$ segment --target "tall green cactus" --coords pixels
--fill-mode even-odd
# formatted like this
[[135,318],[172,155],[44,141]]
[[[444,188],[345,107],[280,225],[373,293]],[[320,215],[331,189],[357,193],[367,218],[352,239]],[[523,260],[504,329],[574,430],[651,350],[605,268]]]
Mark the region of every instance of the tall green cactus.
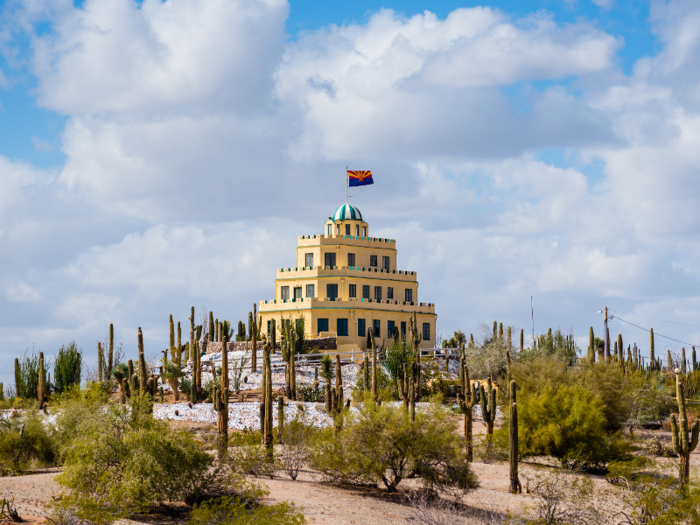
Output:
[[175,344],[175,328],[174,323],[173,316],[174,315],[170,314],[169,319],[169,350],[172,362],[176,362],[176,358],[175,353],[176,355]]
[[102,384],[105,379],[103,376],[103,372],[105,367],[105,363],[104,352],[102,347],[101,342],[98,342],[98,366],[97,364],[98,372],[98,382]]
[[[107,364],[107,369],[111,374],[111,371],[116,364],[114,361],[114,328],[113,323],[110,323],[109,334],[109,342]],[[109,377],[105,379],[109,380]]]
[[484,385],[480,384],[479,388],[482,413],[482,417],[487,426],[487,435],[493,435],[494,426],[497,408],[496,405],[496,388],[492,386],[492,381],[490,376],[487,380],[487,386],[484,390]]
[[339,354],[336,354],[335,359],[335,364],[336,386],[336,393],[338,400],[339,409],[342,408],[344,395],[343,394],[343,388],[342,373],[341,362]]
[[284,430],[284,400],[282,396],[278,396],[278,404],[277,408],[278,416],[278,440],[281,444]]
[[[228,355],[228,351],[222,351],[222,359],[220,385],[214,387],[212,394],[213,407],[217,412],[217,430],[219,434],[218,453],[220,462],[226,458],[228,445],[229,399],[229,376]],[[223,348],[227,347],[229,333],[223,333]]]
[[0,401],[3,401],[4,399],[4,384],[2,383],[0,383]]
[[588,358],[589,362],[594,363],[595,361],[595,355],[596,351],[595,344],[595,340],[593,327],[590,327],[589,334],[589,339]]
[[[252,312],[249,312],[248,322],[250,335],[251,345],[251,373],[257,373],[257,330],[255,326],[255,318]],[[255,303],[254,306],[255,309]]]
[[268,450],[268,455],[272,454],[273,441],[272,424],[273,424],[272,389],[271,360],[272,346],[272,342],[266,346],[266,351],[264,356],[266,372],[265,393],[265,426],[264,435],[265,445]]
[[492,342],[496,343],[498,336],[498,325],[497,321],[494,321],[493,324],[493,331]]
[[369,361],[369,357],[367,353],[363,353],[363,390],[365,394],[370,392],[370,378]]
[[138,329],[138,344],[139,358],[138,365],[139,385],[142,394],[146,391],[146,385],[148,377],[146,367],[144,347],[143,338],[143,334],[140,326]]
[[421,348],[422,336],[418,328],[416,312],[414,312],[413,316],[409,318],[409,338],[412,350],[413,350],[412,377],[412,383],[415,391],[414,398],[416,401],[420,399],[420,386],[421,364]]
[[687,371],[686,366],[686,362],[687,362],[685,349],[683,346],[682,350],[681,365],[681,374],[686,375]]
[[215,328],[213,312],[210,311],[209,314],[208,341],[214,342],[215,340]]
[[397,388],[400,400],[403,402],[404,409],[408,412],[410,398],[409,391],[409,385],[408,372],[405,364],[402,364],[397,377]]
[[[655,359],[655,348],[654,335],[654,331],[652,327],[650,330],[650,362],[652,363],[652,367],[654,367],[656,362]],[[621,336],[619,336],[620,338],[621,340]]]
[[525,330],[521,329],[520,334],[520,349],[521,355],[524,351],[524,331]]
[[670,350],[667,350],[667,363],[668,371],[670,372],[674,369],[673,365],[673,361]]
[[679,455],[680,459],[679,476],[679,481],[682,488],[686,487],[689,481],[690,461],[690,453],[694,451],[697,446],[700,420],[696,419],[693,423],[689,434],[688,425],[683,387],[680,378],[680,370],[676,368],[676,390],[680,421],[680,429],[675,414],[671,414],[671,422],[672,442],[674,449]]
[[37,395],[40,405],[44,402],[46,395],[47,397],[46,378],[46,372],[43,352],[39,352],[39,360],[38,383]]
[[478,394],[476,385],[472,385],[469,376],[469,372],[463,356],[460,362],[460,392],[457,397],[459,407],[463,414],[464,434],[465,438],[467,459],[473,461],[473,408],[476,404],[478,400]]
[[694,373],[697,369],[697,359],[695,347],[696,346],[692,346],[692,369]]
[[20,391],[19,393],[20,383],[20,378],[21,372],[20,367],[20,363],[18,358],[15,358],[15,365],[14,369],[15,373],[15,397],[18,398],[20,397]]
[[372,380],[371,393],[373,401],[376,402],[378,399],[377,367],[377,352],[376,343],[374,337],[373,330],[371,327],[368,331],[368,336],[370,340],[370,345],[372,353]]
[[509,385],[509,398],[510,402],[509,425],[509,461],[510,467],[509,471],[510,477],[510,492],[514,494],[521,493],[522,487],[518,475],[518,460],[519,456],[518,443],[518,419],[516,399],[516,391],[517,389],[515,381],[511,381]]

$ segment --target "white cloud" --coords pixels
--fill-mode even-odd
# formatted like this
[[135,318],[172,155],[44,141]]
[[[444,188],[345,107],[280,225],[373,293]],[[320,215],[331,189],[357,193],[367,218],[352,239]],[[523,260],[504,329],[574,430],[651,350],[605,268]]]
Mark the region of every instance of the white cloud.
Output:
[[[271,298],[275,267],[293,265],[296,235],[320,232],[323,221],[341,201],[343,166],[374,170],[376,185],[351,192],[376,235],[398,239],[400,268],[419,271],[421,301],[437,302],[440,328],[470,330],[493,318],[529,329],[530,295],[535,297],[536,330],[574,326],[580,336],[601,321],[595,312],[605,304],[646,317],[693,319],[699,310],[698,138],[696,7],[688,2],[655,3],[652,17],[664,48],[659,55],[639,60],[630,78],[616,70],[615,55],[622,42],[585,22],[563,25],[542,12],[518,19],[489,8],[459,9],[443,21],[428,12],[405,19],[385,9],[361,25],[331,26],[286,44],[282,26],[289,6],[282,1],[146,1],[141,8],[126,0],[91,1],[78,10],[70,2],[25,4],[20,27],[47,16],[55,31],[33,36],[32,70],[37,74],[39,104],[69,116],[62,138],[67,161],[59,174],[0,158],[0,285],[4,327],[2,363],[34,341],[46,351],[76,337],[89,353],[112,321],[129,349],[133,349],[137,326],[144,327],[150,349],[165,341],[168,313],[185,322],[191,305],[211,307],[221,318],[243,319],[255,300]],[[537,159],[544,148],[567,151],[569,168]],[[626,327],[625,340],[646,341]],[[548,81],[546,89],[531,88],[530,81]],[[688,328],[683,337],[695,338],[700,331]]]

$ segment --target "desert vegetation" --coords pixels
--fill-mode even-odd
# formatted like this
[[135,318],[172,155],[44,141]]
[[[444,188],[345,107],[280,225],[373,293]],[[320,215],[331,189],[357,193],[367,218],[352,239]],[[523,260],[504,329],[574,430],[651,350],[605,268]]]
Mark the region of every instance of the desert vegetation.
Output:
[[[425,351],[415,322],[410,322],[405,337],[397,332],[380,347],[369,329],[366,350],[349,359],[333,351],[315,355],[305,340],[303,320],[287,319],[272,322],[270,334],[262,333],[255,309],[249,313],[247,323],[217,320],[211,312],[202,312],[198,323],[192,307],[189,320],[189,341],[183,341],[181,326],[169,317],[170,338],[161,350],[147,354],[141,329],[133,336],[139,353],[129,360],[114,339],[114,326],[96,349],[96,368],[86,365],[87,357],[74,341],[63,346],[52,356],[26,351],[15,360],[15,384],[0,395],[0,476],[28,476],[45,467],[55,468],[62,493],[49,509],[54,523],[110,523],[123,518],[148,520],[148,514],[168,512],[191,524],[306,523],[305,510],[283,493],[270,494],[269,482],[312,483],[341,491],[368,490],[377,498],[392,498],[405,509],[404,518],[416,523],[698,523],[699,492],[692,457],[698,443],[699,424],[694,407],[700,396],[700,370],[693,347],[692,360],[669,350],[663,362],[655,352],[653,333],[650,342],[651,361],[645,363],[636,345],[625,350],[620,335],[611,348],[609,336],[601,342],[590,329],[586,351],[578,347],[573,334],[551,329],[526,348],[523,332],[495,322],[476,337],[458,331],[438,349]],[[469,499],[497,474],[509,504],[490,509]],[[182,426],[183,414],[212,416],[205,432],[197,434]],[[16,506],[0,492],[2,519],[21,519]]]

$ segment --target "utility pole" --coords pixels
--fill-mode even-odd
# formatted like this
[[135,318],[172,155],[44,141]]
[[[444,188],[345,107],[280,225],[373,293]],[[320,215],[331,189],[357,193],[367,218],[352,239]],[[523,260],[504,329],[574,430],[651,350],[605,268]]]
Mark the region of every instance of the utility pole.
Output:
[[607,362],[610,362],[610,344],[608,326],[608,307],[606,306],[604,310],[604,321],[605,329],[604,338],[604,342],[605,358]]

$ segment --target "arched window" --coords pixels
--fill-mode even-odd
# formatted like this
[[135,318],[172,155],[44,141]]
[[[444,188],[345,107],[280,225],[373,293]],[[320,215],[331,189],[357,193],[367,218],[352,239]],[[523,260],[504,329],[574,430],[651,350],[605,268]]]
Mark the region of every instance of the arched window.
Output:
[[363,226],[362,229],[362,237],[367,237],[367,228]]
[[360,233],[360,229],[359,225],[356,225],[356,234],[355,234],[358,238]]
[[327,231],[327,235],[329,238],[332,234],[332,225],[330,224],[328,224]]
[[339,236],[340,234],[340,224],[337,224],[336,227],[336,235]]

